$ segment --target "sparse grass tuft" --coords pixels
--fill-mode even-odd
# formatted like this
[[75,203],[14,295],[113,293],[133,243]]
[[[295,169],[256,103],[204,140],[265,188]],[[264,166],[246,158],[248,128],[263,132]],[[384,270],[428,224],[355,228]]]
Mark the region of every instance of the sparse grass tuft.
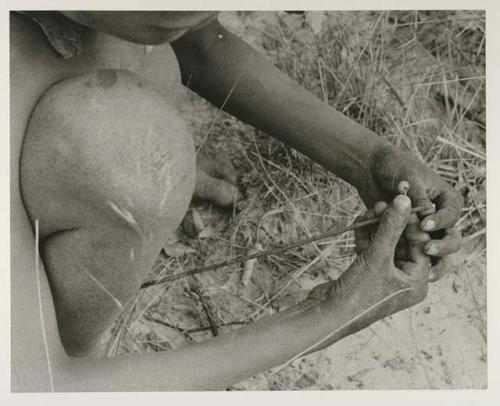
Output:
[[[458,226],[464,237],[465,243],[454,273],[431,288],[428,299],[421,305],[378,323],[326,350],[295,361],[278,372],[268,371],[235,386],[234,390],[253,389],[444,388],[478,388],[486,385],[485,284],[486,173],[485,134],[485,14],[480,11],[378,11],[374,12],[315,12],[305,16],[266,12],[223,13],[221,21],[267,55],[276,65],[324,101],[424,161],[462,194],[465,204]],[[364,208],[354,189],[295,151],[221,113],[206,140],[206,145],[230,156],[243,177],[241,184],[248,194],[237,213],[228,214],[200,204],[200,211],[209,231],[199,240],[183,240],[172,256],[160,255],[155,272],[160,275],[242,253],[259,242],[264,248],[288,242],[350,223]],[[108,353],[158,351],[209,338],[214,334],[214,324],[221,333],[285,308],[302,299],[314,285],[340,276],[353,259],[354,236],[347,234],[327,241],[298,248],[257,261],[249,286],[243,287],[240,280],[241,268],[237,265],[200,276],[193,296],[193,286],[184,281],[165,287],[155,287],[141,292],[124,313],[108,340]],[[216,110],[197,100],[192,102],[198,118],[189,118],[199,137],[203,137]],[[195,248],[195,253],[181,255],[189,248]]]

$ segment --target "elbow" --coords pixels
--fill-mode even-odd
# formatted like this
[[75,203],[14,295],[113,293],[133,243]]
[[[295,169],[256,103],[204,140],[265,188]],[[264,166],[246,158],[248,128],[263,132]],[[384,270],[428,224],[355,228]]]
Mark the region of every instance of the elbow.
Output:
[[106,386],[106,379],[98,379],[106,375],[99,372],[100,365],[95,357],[88,360],[76,357],[68,356],[64,359],[61,359],[54,368],[54,390],[57,392],[72,392],[95,391],[104,391]]

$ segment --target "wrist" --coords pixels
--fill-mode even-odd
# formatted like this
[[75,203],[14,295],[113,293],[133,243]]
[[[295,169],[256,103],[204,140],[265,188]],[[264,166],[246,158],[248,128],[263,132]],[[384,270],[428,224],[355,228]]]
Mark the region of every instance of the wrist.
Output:
[[309,297],[298,305],[306,313],[315,314],[316,319],[320,314],[325,334],[321,334],[321,339],[317,341],[315,345],[310,347],[300,355],[305,355],[325,348],[333,344],[341,339],[366,327],[374,321],[364,315],[367,307],[366,301],[359,294],[357,289],[352,290],[343,285],[342,277],[340,279],[320,285],[313,289]]
[[[353,174],[353,180],[349,182],[356,188],[361,198],[367,207],[371,207],[379,200],[386,200],[387,198],[383,192],[383,188],[380,182],[380,175],[387,172],[381,167],[387,164],[397,151],[395,147],[381,137],[377,137],[376,142],[371,142],[371,147],[365,155],[365,170]],[[391,171],[387,173],[393,174]]]
[[326,143],[320,146],[324,152],[328,161],[324,162],[324,166],[353,186],[359,191],[361,195],[364,190],[373,186],[372,175],[372,165],[378,152],[392,145],[375,133],[329,107],[328,115],[330,119],[325,129],[326,131],[324,139],[327,139]]

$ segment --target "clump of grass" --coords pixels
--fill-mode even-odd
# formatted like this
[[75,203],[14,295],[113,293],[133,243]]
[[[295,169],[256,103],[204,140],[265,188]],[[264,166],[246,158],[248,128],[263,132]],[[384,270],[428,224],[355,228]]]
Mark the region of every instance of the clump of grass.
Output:
[[[267,55],[277,66],[327,103],[424,161],[462,194],[465,205],[458,226],[465,240],[460,266],[451,278],[453,291],[463,290],[463,295],[457,306],[471,308],[475,317],[469,324],[484,332],[485,306],[485,238],[486,216],[485,107],[485,17],[482,11],[380,11],[374,12],[324,12],[322,30],[316,33],[302,16],[267,12],[224,13],[222,21]],[[176,258],[159,257],[155,272],[161,276],[177,268],[189,268],[207,261],[214,262],[242,252],[259,242],[264,248],[286,243],[346,224],[363,211],[364,206],[353,188],[299,153],[239,122],[226,114],[220,114],[205,144],[232,158],[239,172],[243,174],[242,184],[248,196],[236,212],[228,214],[201,204],[200,212],[214,233],[203,239],[183,241],[197,253]],[[200,276],[196,296],[185,280],[164,288],[156,287],[139,294],[112,333],[108,353],[151,351],[172,348],[212,337],[214,323],[221,333],[273,313],[301,300],[314,285],[338,277],[353,260],[354,236],[347,234],[330,240],[294,249],[283,254],[259,260],[249,285],[243,288],[240,279],[241,268],[237,265]],[[335,348],[344,355],[339,365],[330,366],[337,355],[328,351],[305,357],[280,370],[266,372],[237,385],[232,389],[318,389],[376,387],[389,387],[391,382],[371,383],[365,378],[366,371],[348,372],[355,356],[346,343]],[[396,353],[397,362],[387,361],[378,365],[368,356],[363,362],[377,369],[381,377],[388,366],[418,364],[423,371],[421,381],[406,380],[402,387],[432,387],[436,381],[439,387],[455,387],[457,378],[446,378],[446,362],[431,367],[434,375],[424,366],[432,360],[431,351],[437,361],[445,349],[432,347],[422,361],[421,352],[415,344],[411,351]],[[197,116],[205,115],[206,121],[191,120],[201,139],[216,110],[202,102],[194,101]],[[356,336],[361,340],[368,334],[365,344],[354,348],[361,352],[384,327],[374,327]],[[431,288],[429,303],[441,303],[449,298],[441,290]],[[425,304],[407,312],[405,317],[419,317],[426,312]],[[479,382],[485,382],[485,369],[479,369]],[[478,345],[485,355],[485,340]],[[212,309],[206,312],[207,301]]]

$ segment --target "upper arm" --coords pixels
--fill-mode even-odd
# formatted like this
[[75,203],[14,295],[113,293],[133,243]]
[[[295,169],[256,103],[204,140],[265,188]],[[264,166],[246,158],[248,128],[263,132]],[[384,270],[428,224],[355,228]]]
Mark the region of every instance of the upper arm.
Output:
[[172,43],[172,46],[181,66],[186,63],[197,61],[198,62],[208,58],[207,57],[213,49],[213,44],[219,39],[226,37],[228,35],[232,35],[216,20],[213,21],[201,28],[188,32]]
[[[177,57],[182,74],[183,84],[190,80],[190,88],[213,103],[217,99],[223,100],[227,95],[227,90],[233,86],[237,77],[244,71],[248,73],[252,70],[252,66],[247,66],[248,59],[258,60],[255,50],[242,40],[222,26],[218,21],[214,20],[200,29],[190,31],[172,43],[172,47]],[[211,88],[215,90],[212,95],[206,94],[200,90],[198,85],[204,88]]]

